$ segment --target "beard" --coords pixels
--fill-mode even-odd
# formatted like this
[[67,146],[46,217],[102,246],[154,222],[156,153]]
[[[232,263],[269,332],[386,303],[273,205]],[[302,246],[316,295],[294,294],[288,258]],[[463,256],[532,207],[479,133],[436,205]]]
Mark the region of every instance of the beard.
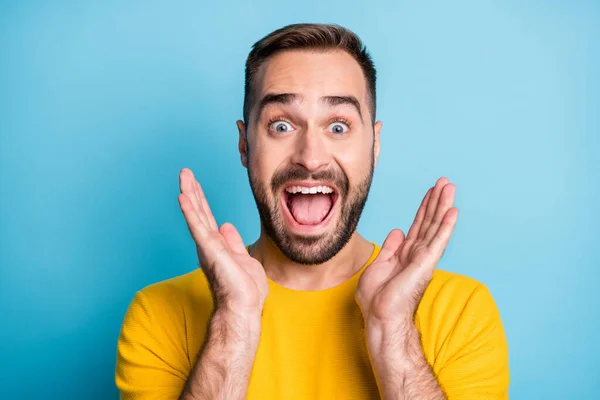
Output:
[[[341,170],[328,170],[312,173],[299,166],[291,166],[274,174],[269,185],[259,181],[252,173],[250,162],[248,166],[248,174],[251,187],[258,209],[262,227],[267,235],[282,253],[286,257],[295,263],[309,265],[321,264],[329,260],[341,251],[348,242],[356,230],[360,217],[365,206],[372,181],[374,169],[374,160],[371,156],[371,164],[369,172],[365,178],[352,188],[347,177]],[[333,231],[318,235],[308,236],[293,235],[286,231],[280,197],[285,184],[294,180],[316,180],[333,184],[338,190],[338,201],[341,201],[340,215]],[[269,190],[273,196],[267,195]],[[333,212],[334,204],[329,212]]]

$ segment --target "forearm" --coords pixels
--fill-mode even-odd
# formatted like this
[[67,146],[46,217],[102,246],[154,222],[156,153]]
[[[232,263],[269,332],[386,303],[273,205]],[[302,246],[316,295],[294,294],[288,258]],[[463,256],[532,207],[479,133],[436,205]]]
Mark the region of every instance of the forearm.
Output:
[[229,313],[216,311],[210,322],[205,342],[197,362],[188,379],[180,400],[228,399],[245,399],[250,376],[260,336],[260,315],[248,317],[233,316]]
[[436,400],[446,399],[446,398],[423,354],[421,347],[419,333],[412,323],[391,328],[375,323],[368,327],[367,338],[369,354],[381,396],[386,400],[415,400],[419,399]]

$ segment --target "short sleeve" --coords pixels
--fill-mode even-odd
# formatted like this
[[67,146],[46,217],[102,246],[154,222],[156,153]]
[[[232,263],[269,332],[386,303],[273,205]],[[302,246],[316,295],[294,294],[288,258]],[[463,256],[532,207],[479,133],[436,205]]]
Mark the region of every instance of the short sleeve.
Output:
[[161,303],[159,296],[153,296],[152,300],[140,290],[135,296],[126,313],[117,345],[117,358],[115,379],[122,400],[163,400],[178,399],[184,387],[189,371],[189,363],[185,349],[181,347],[181,342],[186,343],[179,336],[186,333],[180,333],[177,328],[179,324],[177,313],[169,309],[168,304]]
[[506,338],[499,312],[490,292],[485,285],[479,284],[470,296],[449,337],[447,345],[449,352],[445,362],[437,374],[438,380],[449,400],[493,400],[508,399],[509,376],[508,349]]

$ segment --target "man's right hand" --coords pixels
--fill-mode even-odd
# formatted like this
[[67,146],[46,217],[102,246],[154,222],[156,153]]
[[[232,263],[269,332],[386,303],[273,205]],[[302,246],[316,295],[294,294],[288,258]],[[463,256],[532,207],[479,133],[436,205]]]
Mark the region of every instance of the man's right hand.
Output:
[[180,171],[180,188],[179,203],[191,234],[196,244],[199,262],[208,280],[215,299],[215,311],[236,315],[245,316],[256,312],[260,317],[268,292],[268,283],[266,275],[261,263],[249,255],[240,235],[232,224],[226,223],[219,228],[209,207],[205,195],[190,169],[185,168]]
[[181,394],[180,399],[242,399],[246,397],[250,376],[260,337],[260,326],[262,310],[268,293],[268,281],[261,263],[249,255],[237,230],[230,224],[223,224],[219,229],[201,188],[190,169],[182,169],[180,176],[180,188],[179,203],[189,229],[196,244],[199,262],[209,282],[215,300],[215,309],[209,324],[206,338],[198,359]]

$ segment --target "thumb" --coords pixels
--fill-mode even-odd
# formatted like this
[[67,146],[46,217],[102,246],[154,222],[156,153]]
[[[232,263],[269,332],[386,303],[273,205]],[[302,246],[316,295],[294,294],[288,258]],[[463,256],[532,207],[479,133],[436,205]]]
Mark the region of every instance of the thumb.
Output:
[[223,237],[226,243],[231,250],[236,253],[248,253],[245,247],[242,239],[236,228],[232,224],[228,223],[223,223],[219,229],[219,231]]
[[386,260],[392,257],[396,252],[405,239],[405,235],[403,231],[399,229],[393,229],[388,235],[385,240],[383,244],[379,253],[378,258]]

